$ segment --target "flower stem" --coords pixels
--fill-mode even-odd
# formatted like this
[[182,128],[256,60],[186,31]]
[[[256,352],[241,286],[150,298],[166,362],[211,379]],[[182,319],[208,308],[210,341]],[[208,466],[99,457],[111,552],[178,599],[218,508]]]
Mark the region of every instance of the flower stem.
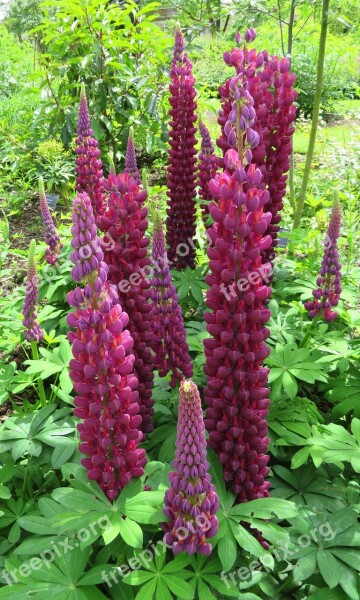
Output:
[[320,311],[320,312],[311,323],[309,328],[303,338],[299,346],[299,348],[303,348],[306,344],[310,336],[314,329],[314,327],[318,322],[322,315],[322,312],[324,311]]
[[[40,376],[39,376],[36,381],[37,381],[38,393],[42,407],[46,407],[46,397],[43,382]],[[31,343],[31,347],[33,360],[39,360],[38,348],[36,342],[32,341]]]

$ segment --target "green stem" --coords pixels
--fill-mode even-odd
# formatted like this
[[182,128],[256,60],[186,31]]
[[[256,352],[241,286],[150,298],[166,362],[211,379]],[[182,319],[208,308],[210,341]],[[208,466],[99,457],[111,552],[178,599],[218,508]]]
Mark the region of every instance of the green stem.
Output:
[[322,316],[322,310],[311,323],[310,326],[302,340],[299,346],[299,348],[303,348],[306,344],[310,336],[313,331],[315,326],[318,322]]
[[301,188],[296,209],[294,216],[293,229],[299,228],[303,210],[307,188],[309,180],[312,161],[314,150],[317,131],[324,75],[324,68],[325,50],[327,31],[329,4],[330,0],[323,0],[322,11],[322,18],[317,69],[317,77],[310,136]]
[[[46,407],[46,397],[43,382],[40,376],[37,379],[38,393],[42,407]],[[32,352],[33,360],[39,360],[39,357],[37,343],[32,341],[31,344],[31,348]]]

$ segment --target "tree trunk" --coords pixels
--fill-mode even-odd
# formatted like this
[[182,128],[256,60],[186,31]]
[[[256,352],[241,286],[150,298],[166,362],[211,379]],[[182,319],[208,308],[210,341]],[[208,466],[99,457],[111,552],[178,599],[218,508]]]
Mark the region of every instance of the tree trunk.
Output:
[[323,86],[325,50],[327,32],[329,4],[330,0],[323,0],[322,9],[322,18],[317,69],[317,78],[310,136],[301,188],[298,202],[294,217],[293,230],[299,227],[302,215],[307,188],[309,180],[318,124],[322,90]]

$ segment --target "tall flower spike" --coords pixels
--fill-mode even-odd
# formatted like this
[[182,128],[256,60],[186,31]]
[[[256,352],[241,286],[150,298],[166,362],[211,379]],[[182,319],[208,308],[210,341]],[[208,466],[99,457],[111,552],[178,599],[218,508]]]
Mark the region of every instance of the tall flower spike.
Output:
[[199,177],[198,181],[199,189],[199,196],[205,201],[200,205],[205,223],[209,214],[208,204],[211,199],[212,201],[212,195],[209,188],[209,183],[215,176],[218,169],[218,160],[215,154],[209,131],[201,121],[199,124],[199,128],[202,140],[201,145],[201,151],[199,155]]
[[129,329],[134,341],[133,351],[135,358],[134,369],[139,382],[138,388],[140,409],[142,418],[142,430],[145,434],[152,430],[151,418],[153,413],[152,389],[153,385],[153,357],[150,349],[152,342],[152,308],[149,302],[150,296],[150,282],[148,278],[150,261],[146,250],[151,240],[146,235],[148,223],[146,218],[148,210],[144,205],[147,194],[146,190],[140,188],[129,174],[123,173],[118,176],[110,175],[105,183],[109,195],[108,200],[108,208],[98,221],[98,225],[105,235],[103,239],[104,259],[109,268],[109,280],[117,286],[120,304],[129,316]]
[[135,358],[131,352],[133,341],[126,327],[128,323],[128,316],[119,305],[115,286],[107,282],[108,268],[104,261],[90,199],[87,193],[75,196],[73,208],[72,246],[74,250],[71,256],[74,266],[71,273],[73,280],[84,285],[70,292],[67,297],[69,304],[76,309],[68,315],[67,322],[74,331],[68,332],[68,338],[72,345],[73,358],[70,362],[70,374],[76,394],[74,414],[82,420],[78,427],[82,443],[79,448],[87,457],[80,461],[87,470],[88,478],[96,481],[109,499],[114,500],[122,489],[133,478],[143,475],[146,460],[145,451],[137,447],[143,436],[139,430],[141,420],[137,389],[138,381],[133,371]]
[[48,246],[45,256],[48,263],[54,265],[58,261],[60,252],[63,245],[58,234],[56,229],[47,203],[44,187],[43,177],[39,177],[39,193],[41,217],[45,226],[45,241]]
[[196,92],[194,86],[195,82],[192,72],[192,66],[184,50],[184,42],[180,28],[176,28],[175,43],[170,75],[171,81],[169,88],[170,92],[169,100],[171,107],[169,113],[171,118],[169,135],[168,180],[168,204],[166,225],[167,229],[166,237],[169,259],[176,269],[181,270],[188,266],[195,268],[195,246],[193,241],[196,233],[196,151],[195,125],[196,119],[195,111],[197,106],[195,100]]
[[218,528],[218,521],[216,514],[219,507],[218,497],[208,471],[209,465],[206,459],[206,447],[205,430],[199,393],[196,385],[191,381],[182,381],[180,385],[179,402],[179,410],[175,458],[173,465],[174,471],[169,474],[170,486],[165,495],[165,505],[164,514],[170,521],[161,525],[165,533],[164,542],[172,546],[174,555],[184,551],[189,555],[198,552],[208,557],[213,547],[206,540],[216,535]]
[[90,198],[95,218],[102,214],[104,210],[104,196],[102,162],[100,156],[100,151],[98,147],[98,142],[94,137],[91,127],[88,106],[84,84],[81,85],[80,99],[76,145],[76,170],[77,174],[76,183],[76,190],[79,192],[86,192]]
[[193,371],[188,346],[186,342],[186,334],[181,307],[178,303],[178,297],[172,281],[166,250],[161,217],[158,211],[154,208],[153,217],[154,224],[152,252],[152,260],[153,272],[151,283],[152,312],[153,316],[152,323],[154,334],[152,346],[155,356],[155,367],[162,378],[171,372],[171,386],[175,387],[176,381],[185,377],[192,378]]
[[[293,88],[296,76],[289,71],[290,64],[287,58],[280,59],[276,56],[272,56],[265,50],[261,52],[248,48],[246,43],[251,43],[256,37],[255,31],[251,29],[246,32],[245,38],[246,42],[242,48],[235,48],[224,54],[224,61],[228,66],[232,66],[247,85],[254,102],[253,106],[256,116],[253,129],[259,137],[258,142],[252,149],[251,163],[261,170],[262,176],[260,187],[269,191],[270,199],[268,210],[272,216],[267,232],[273,240],[268,248],[262,252],[264,263],[275,258],[274,249],[277,243],[277,237],[283,204],[282,200],[286,192],[286,183],[292,149],[293,123],[296,117],[295,101],[298,93]],[[219,113],[218,121],[222,128],[222,134],[217,143],[224,153],[230,148],[235,148],[234,139],[230,128],[225,132],[225,126],[231,116],[235,116],[232,109],[234,91],[230,89],[231,77],[219,89],[222,107]],[[236,35],[236,40],[239,45],[242,36]]]
[[141,178],[137,166],[135,149],[134,136],[134,130],[132,125],[129,130],[129,134],[128,138],[126,154],[125,161],[125,167],[124,172],[128,174],[135,179],[136,182],[139,186],[141,183]]
[[264,325],[270,317],[270,311],[265,307],[272,290],[267,286],[271,265],[262,263],[261,253],[271,244],[272,238],[265,233],[272,214],[264,211],[269,199],[269,191],[261,189],[261,172],[252,164],[247,165],[258,140],[253,128],[255,116],[253,112],[253,100],[241,79],[238,75],[230,84],[234,100],[230,117],[225,127],[228,136],[234,136],[233,142],[239,150],[228,150],[225,155],[225,169],[210,182],[210,189],[216,201],[210,205],[210,213],[215,223],[207,231],[212,243],[208,249],[210,273],[206,278],[209,288],[206,299],[209,312],[204,314],[210,338],[204,340],[206,363],[204,370],[207,377],[205,400],[208,406],[205,423],[209,433],[209,445],[216,451],[223,466],[225,480],[240,502],[268,496],[269,483],[265,481],[268,471],[268,442],[266,417],[269,405],[269,390],[267,386],[268,369],[263,367],[263,361],[269,354],[269,349],[264,343],[270,332]]
[[39,279],[35,261],[36,241],[32,240],[29,247],[28,260],[28,267],[25,298],[22,311],[24,318],[22,322],[24,326],[24,336],[27,341],[32,342],[40,342],[43,338],[43,332],[36,320],[37,315],[38,293]]
[[325,242],[325,249],[319,276],[316,281],[317,289],[313,291],[314,300],[305,303],[305,307],[309,312],[309,317],[314,318],[323,315],[325,320],[329,322],[333,321],[337,316],[337,312],[331,310],[338,305],[341,292],[341,266],[339,262],[339,255],[337,245],[338,239],[340,235],[341,217],[341,208],[337,191],[335,191],[332,209],[332,213]]

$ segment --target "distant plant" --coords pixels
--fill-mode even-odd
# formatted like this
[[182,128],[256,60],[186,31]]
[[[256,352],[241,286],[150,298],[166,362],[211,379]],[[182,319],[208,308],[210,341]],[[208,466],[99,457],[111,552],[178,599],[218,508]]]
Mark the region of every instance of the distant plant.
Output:
[[60,252],[63,245],[58,234],[53,221],[46,198],[43,179],[39,178],[39,187],[40,209],[41,215],[45,229],[45,241],[48,247],[46,250],[46,261],[50,264],[54,264],[58,261]]
[[338,239],[340,235],[341,215],[341,209],[338,194],[335,193],[330,221],[325,242],[325,248],[320,273],[316,281],[317,289],[313,291],[314,300],[305,303],[305,307],[309,312],[311,318],[319,317],[323,316],[326,321],[331,322],[337,317],[337,313],[331,309],[338,305],[341,291],[341,267],[339,262],[338,243]]

